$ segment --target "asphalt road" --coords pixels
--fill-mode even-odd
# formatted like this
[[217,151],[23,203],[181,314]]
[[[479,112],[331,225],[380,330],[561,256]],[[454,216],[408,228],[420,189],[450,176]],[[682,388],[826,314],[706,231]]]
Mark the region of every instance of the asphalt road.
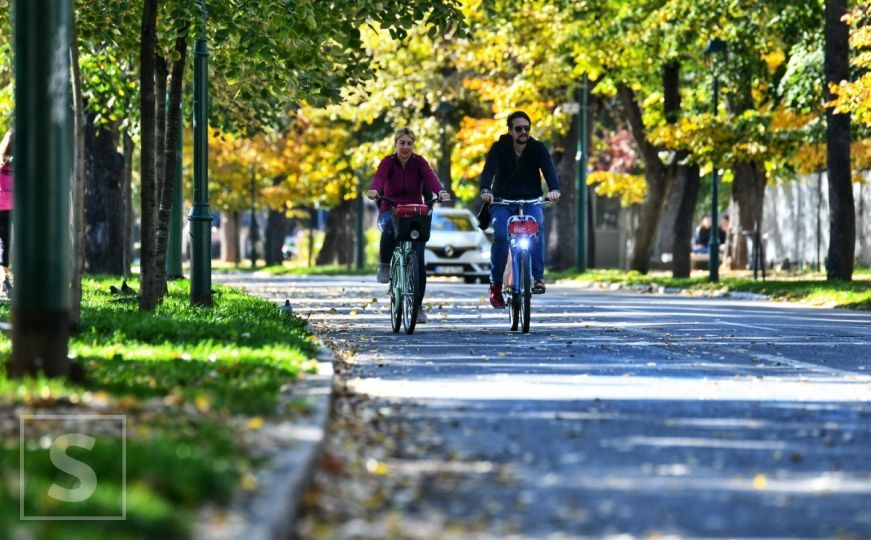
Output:
[[[341,371],[352,406],[338,407],[337,423],[343,414],[361,418],[357,443],[334,443],[332,453],[355,452],[337,472],[322,471],[318,492],[327,495],[306,510],[314,516],[302,536],[317,531],[319,536],[520,537],[631,535],[640,537],[871,538],[871,313],[807,308],[771,302],[598,292],[560,284],[533,299],[532,331],[526,335],[509,331],[507,313],[488,307],[485,286],[431,281],[426,295],[430,321],[410,336],[390,332],[385,288],[370,277],[264,278],[238,275],[222,278],[280,302],[287,298],[349,362]],[[383,478],[378,503],[372,503],[371,490],[362,489],[355,507],[353,490],[330,494],[341,482],[369,481],[366,475]],[[340,499],[349,509],[333,508]],[[333,438],[347,437],[334,429]]]

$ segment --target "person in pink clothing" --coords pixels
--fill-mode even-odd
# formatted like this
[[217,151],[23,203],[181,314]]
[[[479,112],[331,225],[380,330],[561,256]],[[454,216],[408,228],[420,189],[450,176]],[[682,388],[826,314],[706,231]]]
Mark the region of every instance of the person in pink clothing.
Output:
[[8,295],[11,291],[12,286],[11,275],[9,268],[11,240],[10,236],[13,204],[13,142],[14,134],[13,130],[9,130],[0,143],[0,266],[2,266],[3,274],[2,291]]
[[[377,278],[380,283],[389,283],[389,265],[396,243],[392,221],[391,208],[396,204],[423,204],[424,187],[438,195],[441,201],[450,200],[450,196],[441,183],[426,159],[413,152],[416,136],[410,128],[400,128],[394,134],[395,152],[381,160],[367,195],[371,199],[376,199],[380,195],[389,200],[382,200],[379,208],[378,227],[381,232],[380,249],[380,261]],[[423,296],[426,283],[423,242],[419,242],[416,252],[421,270],[419,288]],[[426,318],[422,311],[418,315],[417,323],[426,322]]]

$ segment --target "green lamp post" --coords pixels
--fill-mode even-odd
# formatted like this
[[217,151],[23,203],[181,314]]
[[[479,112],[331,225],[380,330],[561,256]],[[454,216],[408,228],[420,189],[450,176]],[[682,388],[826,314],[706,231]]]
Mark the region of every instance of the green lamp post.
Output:
[[188,217],[191,224],[191,275],[190,300],[192,305],[211,305],[211,224],[212,218],[208,199],[208,48],[205,36],[206,13],[205,0],[199,0],[202,12],[202,24],[200,36],[196,40],[194,51],[193,120],[194,140],[193,156],[194,172],[193,205]]
[[588,103],[589,87],[588,76],[585,72],[583,76],[583,86],[579,91],[580,95],[578,101],[580,107],[578,117],[578,147],[576,157],[577,162],[576,195],[577,210],[576,215],[576,270],[583,272],[587,270],[587,226],[588,222],[586,213],[587,207],[587,189],[586,180],[589,155],[587,135],[588,131]]
[[[720,242],[718,208],[718,192],[719,184],[717,164],[713,162],[711,175],[712,179],[711,200],[711,219],[712,223],[708,246],[709,252],[709,281],[714,282],[719,281],[719,252]],[[720,66],[713,55],[721,54],[725,56],[727,49],[726,42],[718,38],[713,38],[708,43],[705,50],[706,57],[711,59],[713,79],[712,106],[712,114],[716,117],[718,109],[719,85],[719,74]]]

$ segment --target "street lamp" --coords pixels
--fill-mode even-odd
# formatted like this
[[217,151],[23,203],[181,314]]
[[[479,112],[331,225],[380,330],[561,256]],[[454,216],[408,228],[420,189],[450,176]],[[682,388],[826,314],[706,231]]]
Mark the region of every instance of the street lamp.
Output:
[[259,236],[258,225],[256,217],[256,188],[255,183],[256,177],[254,164],[252,163],[250,167],[250,192],[251,199],[250,214],[249,237],[249,241],[250,247],[249,251],[252,269],[256,267],[257,255],[256,244]]
[[587,211],[587,189],[586,180],[589,157],[588,138],[588,111],[589,81],[588,74],[584,73],[582,86],[577,92],[581,95],[577,97],[579,106],[578,115],[578,146],[576,156],[577,165],[576,188],[576,269],[584,273],[587,269],[587,226],[588,222]]
[[193,150],[194,174],[193,205],[188,218],[191,223],[191,277],[190,298],[192,305],[211,305],[211,225],[212,217],[208,200],[208,169],[207,165],[208,141],[208,48],[205,36],[206,12],[205,0],[197,0],[201,7],[202,19],[201,32],[195,43],[194,56],[193,114],[194,146]]
[[[709,241],[709,281],[714,282],[719,281],[719,250],[720,242],[718,208],[718,172],[716,163],[712,163],[711,217],[712,223]],[[708,41],[705,51],[706,58],[711,61],[713,78],[712,112],[715,119],[718,110],[719,78],[719,72],[720,66],[712,55],[721,54],[725,57],[727,50],[726,42],[718,38],[714,38]]]

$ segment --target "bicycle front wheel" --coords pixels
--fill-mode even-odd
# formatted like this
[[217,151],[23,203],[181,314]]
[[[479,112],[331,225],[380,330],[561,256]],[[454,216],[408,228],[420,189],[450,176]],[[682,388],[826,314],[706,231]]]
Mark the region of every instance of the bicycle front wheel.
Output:
[[417,315],[421,300],[417,291],[417,283],[419,270],[417,257],[415,251],[410,251],[406,260],[404,280],[402,308],[402,318],[403,324],[406,334],[413,334],[417,320]]
[[403,288],[400,280],[399,271],[400,266],[395,259],[391,263],[389,292],[390,296],[390,311],[392,332],[396,333],[399,332],[401,326],[403,298],[402,291]]
[[530,328],[531,302],[531,280],[530,253],[524,252],[521,256],[519,267],[520,268],[519,293],[519,301],[520,307],[519,312],[521,329],[523,333],[528,333]]

